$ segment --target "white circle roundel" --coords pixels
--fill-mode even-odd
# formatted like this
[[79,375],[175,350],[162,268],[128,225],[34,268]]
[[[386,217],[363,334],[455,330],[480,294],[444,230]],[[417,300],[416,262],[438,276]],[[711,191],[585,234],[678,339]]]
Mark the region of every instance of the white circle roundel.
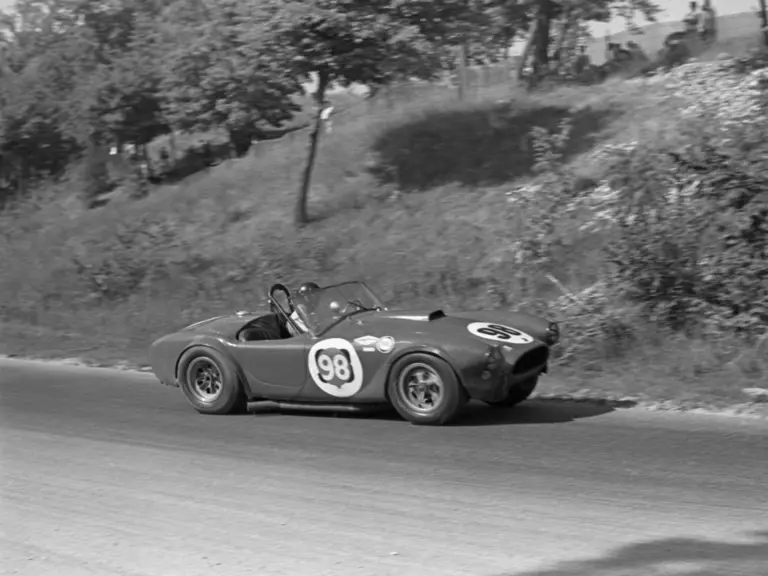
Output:
[[345,398],[353,396],[361,389],[363,382],[363,368],[357,352],[351,343],[341,338],[331,338],[315,343],[309,351],[308,366],[310,375],[317,386],[326,393],[335,397]]
[[533,337],[519,330],[497,323],[479,322],[475,322],[468,325],[469,332],[479,337],[507,344],[528,344],[534,341]]

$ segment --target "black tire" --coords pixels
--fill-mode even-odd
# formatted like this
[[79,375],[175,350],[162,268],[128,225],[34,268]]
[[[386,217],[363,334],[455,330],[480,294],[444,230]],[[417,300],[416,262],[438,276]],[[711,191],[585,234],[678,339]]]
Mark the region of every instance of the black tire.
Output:
[[[443,425],[454,419],[467,402],[468,396],[451,367],[447,362],[433,355],[421,353],[413,353],[400,358],[394,365],[391,371],[387,387],[388,395],[391,403],[400,416],[414,424],[421,425]],[[427,404],[426,396],[422,396],[421,408],[412,390],[413,385],[429,387],[432,401]],[[436,399],[433,392],[439,390]],[[434,403],[432,407],[424,405]]]
[[509,407],[515,406],[526,400],[533,392],[538,384],[539,376],[535,376],[517,384],[516,386],[511,389],[509,395],[503,400],[495,402],[486,402],[492,406]]
[[[198,412],[205,414],[214,414],[221,415],[244,411],[246,404],[246,398],[234,364],[221,353],[214,349],[206,347],[194,347],[184,353],[179,364],[179,385],[186,398]],[[209,386],[215,380],[219,386]],[[206,394],[206,385],[208,390],[216,394]],[[207,370],[207,376],[202,373]]]

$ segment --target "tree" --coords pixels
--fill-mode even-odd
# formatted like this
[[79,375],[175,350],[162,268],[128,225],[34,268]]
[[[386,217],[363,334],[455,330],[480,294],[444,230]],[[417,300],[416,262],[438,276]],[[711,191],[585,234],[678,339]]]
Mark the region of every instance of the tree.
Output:
[[489,33],[486,37],[485,44],[491,53],[500,55],[503,59],[507,59],[509,51],[514,41],[520,32],[526,30],[530,24],[531,16],[524,0],[488,0],[484,10],[489,20]]
[[79,152],[85,152],[85,189],[96,193],[107,185],[104,147],[115,141],[147,142],[165,130],[158,99],[159,70],[154,64],[152,49],[153,16],[158,13],[159,5],[150,0],[128,0],[107,4],[93,0],[20,0],[16,5],[16,13],[4,17],[7,47],[3,70],[4,80],[1,86],[5,158],[14,159],[25,177],[36,173],[50,175],[60,172]]
[[179,0],[164,13],[163,40],[168,49],[163,64],[164,77],[161,83],[165,112],[172,125],[183,130],[206,130],[217,127],[225,127],[237,156],[248,150],[255,127],[261,124],[279,127],[301,109],[291,98],[301,91],[300,82],[277,61],[275,52],[265,44],[268,33],[266,15],[258,0]]
[[445,0],[426,0],[406,2],[395,0],[272,0],[265,3],[269,14],[270,46],[289,70],[304,81],[314,78],[317,82],[314,93],[315,117],[309,137],[307,158],[294,213],[295,221],[299,226],[308,222],[307,203],[322,124],[322,113],[327,104],[326,95],[328,88],[335,84],[345,87],[355,84],[380,86],[400,78],[432,79],[436,76],[444,60],[443,48],[452,43],[451,36],[467,13],[469,2]]
[[14,5],[15,12],[0,14],[3,64],[0,86],[0,158],[2,165],[3,180],[13,185],[17,193],[23,193],[30,181],[60,173],[80,150],[78,142],[62,128],[66,109],[62,102],[74,88],[80,48],[70,35],[72,22],[67,2],[41,2],[37,0],[21,0]]
[[74,40],[78,40],[82,48],[77,58],[78,68],[75,72],[76,84],[65,101],[64,129],[80,142],[85,152],[86,200],[89,204],[93,196],[112,187],[106,166],[108,145],[132,142],[143,152],[146,143],[168,130],[161,108],[159,85],[161,71],[157,63],[156,21],[163,4],[149,0],[127,0],[111,3],[90,0],[77,4],[75,13],[80,24],[68,35]]

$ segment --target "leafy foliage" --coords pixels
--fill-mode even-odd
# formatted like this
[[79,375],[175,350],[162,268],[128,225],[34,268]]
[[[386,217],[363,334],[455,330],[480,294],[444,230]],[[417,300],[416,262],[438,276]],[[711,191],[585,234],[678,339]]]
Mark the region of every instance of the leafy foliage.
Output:
[[[322,123],[322,110],[325,106],[326,90],[334,83],[345,87],[355,84],[377,86],[404,78],[433,79],[440,71],[444,57],[445,39],[461,17],[471,14],[469,5],[453,0],[401,2],[389,0],[363,2],[359,0],[274,0],[266,3],[265,11],[269,16],[267,27],[270,31],[267,48],[270,53],[280,55],[279,59],[295,77],[305,80],[316,79],[315,101],[316,105],[314,126],[310,136],[306,163],[295,209],[295,220],[299,225],[308,223],[307,202]],[[251,28],[252,44],[257,43],[258,31]]]
[[[686,119],[673,140],[646,140],[601,151],[602,180],[584,182],[573,167],[561,162],[570,124],[566,123],[558,131],[533,130],[533,144],[541,174],[536,184],[511,193],[512,213],[525,212],[524,230],[514,245],[518,274],[528,278],[548,272],[557,278],[563,243],[575,238],[600,240],[600,251],[594,255],[603,263],[592,286],[576,294],[566,293],[559,301],[535,301],[536,283],[524,295],[530,303],[563,315],[568,332],[565,359],[591,351],[614,358],[634,342],[639,330],[649,330],[657,335],[680,333],[689,338],[702,338],[721,348],[724,341],[754,343],[765,334],[768,315],[768,181],[764,170],[768,136],[765,112],[767,88],[765,69],[755,66],[765,58],[759,54],[753,59],[687,66],[665,80]],[[727,89],[738,98],[712,93],[710,84]]]
[[[270,127],[281,127],[300,110],[295,100],[309,80],[323,86],[359,84],[377,87],[402,78],[430,79],[456,64],[454,47],[465,46],[468,62],[481,63],[505,59],[510,43],[525,31],[543,4],[551,5],[553,18],[566,13],[579,20],[604,19],[612,12],[652,14],[655,8],[650,0],[602,0],[597,3],[580,0],[409,0],[221,0],[119,0],[107,3],[90,0],[17,0],[10,12],[0,15],[0,142],[2,184],[22,194],[37,180],[60,176],[76,160],[93,165],[81,173],[103,173],[101,148],[130,144],[141,148],[156,138],[173,130],[194,131],[225,129],[236,154],[244,154],[252,139]],[[83,189],[103,189],[86,178]]]
[[269,45],[270,32],[260,2],[228,0],[223,2],[202,0],[195,2],[182,1],[171,4],[164,14],[165,22],[162,28],[162,44],[165,48],[162,86],[165,114],[173,125],[182,130],[207,130],[217,127],[226,128],[235,138],[242,133],[249,137],[259,125],[280,126],[289,119],[299,110],[291,96],[301,91],[300,84]]
[[709,334],[732,332],[754,337],[762,333],[768,317],[768,183],[762,167],[762,158],[744,156],[710,137],[681,152],[665,152],[670,158],[664,162],[663,153],[652,155],[657,167],[662,161],[667,168],[666,193],[628,196],[617,218],[617,239],[609,249],[611,261],[616,265],[613,277],[627,298],[643,303],[660,321],[674,329],[702,328]]

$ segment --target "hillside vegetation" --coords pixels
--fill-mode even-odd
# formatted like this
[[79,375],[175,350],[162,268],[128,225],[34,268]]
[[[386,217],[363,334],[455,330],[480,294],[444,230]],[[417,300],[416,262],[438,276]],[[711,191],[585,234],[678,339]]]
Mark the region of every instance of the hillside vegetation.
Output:
[[[94,182],[104,181],[104,168],[87,123],[103,137],[121,135],[126,118],[105,123],[86,114],[72,124],[43,124],[79,150],[60,172],[8,204],[0,215],[0,350],[6,353],[146,361],[148,344],[159,335],[210,315],[263,306],[266,289],[275,281],[327,283],[362,278],[395,307],[527,309],[562,321],[565,342],[558,349],[549,390],[574,391],[585,387],[625,395],[724,402],[742,398],[742,388],[765,382],[768,314],[767,199],[766,55],[759,51],[745,57],[688,64],[656,77],[527,93],[509,86],[481,91],[475,100],[460,102],[445,88],[427,87],[413,103],[391,106],[382,97],[365,102],[348,95],[336,100],[344,111],[329,130],[318,123],[321,140],[311,180],[305,178],[306,133],[263,143],[188,178],[155,186],[149,193],[117,195],[103,207],[88,209]],[[297,72],[271,93],[282,114],[265,121],[264,109],[247,119],[248,98],[204,109],[211,116],[197,125],[189,120],[220,92],[190,94],[178,75],[169,94],[156,93],[163,117],[197,129],[218,128],[236,149],[238,130],[253,129],[256,116],[279,130],[297,119],[292,83],[306,77]],[[394,16],[384,44],[366,44],[366,31],[351,27],[366,47],[359,60],[345,60],[332,51],[320,57],[312,46],[299,58],[288,43],[282,49],[301,64],[334,66],[326,80],[391,83],[399,75],[416,75],[414,64],[445,53],[422,29],[418,55],[398,43]],[[289,39],[307,23],[291,12],[278,28]],[[397,59],[375,65],[384,48],[404,50]],[[38,117],[25,117],[23,135],[41,126]],[[180,48],[172,62],[200,63]],[[192,30],[211,32],[191,12]],[[250,29],[236,26],[228,31],[247,40]],[[297,197],[305,199],[302,217],[296,218]],[[222,75],[207,69],[207,86]],[[8,149],[19,133],[5,132]],[[214,33],[206,39],[213,45],[222,39]],[[55,103],[44,93],[37,102]],[[257,57],[254,45],[244,55]]]
[[2,243],[2,346],[10,352],[52,352],[69,355],[145,359],[147,345],[157,335],[208,315],[261,305],[266,287],[277,279],[292,284],[311,279],[322,283],[362,277],[394,305],[444,306],[447,310],[478,307],[535,309],[564,320],[565,338],[557,371],[565,388],[586,387],[657,396],[735,398],[749,381],[765,379],[758,340],[765,330],[768,296],[765,219],[768,214],[763,59],[759,56],[683,66],[661,79],[611,83],[600,87],[563,89],[534,99],[524,96],[467,104],[423,101],[399,112],[352,119],[326,135],[310,206],[315,222],[298,230],[289,225],[297,159],[302,158],[304,142],[274,146],[263,156],[228,162],[188,185],[170,186],[142,200],[113,204],[69,218],[51,209],[4,217],[3,230],[15,229]]

